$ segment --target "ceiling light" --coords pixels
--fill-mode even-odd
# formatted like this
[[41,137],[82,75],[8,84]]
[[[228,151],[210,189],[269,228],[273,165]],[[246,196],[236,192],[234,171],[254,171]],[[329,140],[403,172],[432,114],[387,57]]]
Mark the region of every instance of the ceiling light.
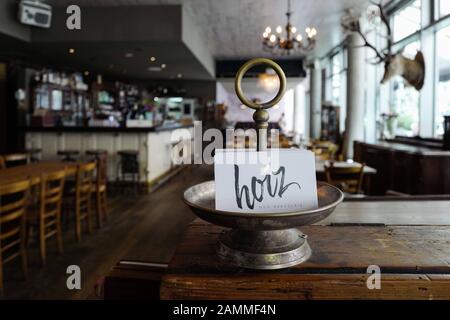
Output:
[[287,0],[288,4],[288,9],[286,13],[287,22],[284,28],[280,25],[275,28],[276,33],[270,33],[270,27],[266,27],[262,39],[263,48],[267,51],[271,51],[273,54],[280,55],[289,54],[296,51],[310,51],[314,49],[316,42],[317,30],[312,27],[307,27],[305,30],[307,36],[304,41],[302,36],[298,31],[296,27],[291,24],[291,17],[293,12],[291,10],[291,0]]
[[152,62],[156,61],[156,57],[152,56],[151,58],[150,56],[150,61]]
[[162,70],[160,67],[154,66],[155,67],[150,67],[146,70],[153,72],[158,72]]
[[166,68],[166,64],[161,64],[161,68],[163,69]]
[[127,52],[126,54],[125,52],[125,58],[131,58],[135,55],[131,52]]
[[182,74],[180,72],[178,75],[177,73],[177,78],[182,78]]
[[74,48],[70,48],[69,50],[69,54],[74,54],[75,53],[75,49]]

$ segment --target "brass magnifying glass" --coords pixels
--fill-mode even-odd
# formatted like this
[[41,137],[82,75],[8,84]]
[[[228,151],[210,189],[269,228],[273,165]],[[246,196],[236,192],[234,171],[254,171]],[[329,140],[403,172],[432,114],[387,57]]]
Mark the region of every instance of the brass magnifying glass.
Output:
[[[246,62],[238,71],[235,80],[235,90],[238,97],[241,102],[248,107],[255,110],[253,117],[256,124],[256,128],[258,132],[257,139],[258,140],[257,147],[257,151],[265,151],[267,148],[267,133],[269,114],[266,109],[268,109],[280,102],[284,95],[286,87],[286,77],[281,67],[272,60],[264,58],[256,58]],[[246,98],[242,89],[242,80],[245,74],[248,70],[257,65],[266,65],[270,67],[275,71],[279,78],[280,85],[276,96],[270,101],[262,103],[257,103]]]

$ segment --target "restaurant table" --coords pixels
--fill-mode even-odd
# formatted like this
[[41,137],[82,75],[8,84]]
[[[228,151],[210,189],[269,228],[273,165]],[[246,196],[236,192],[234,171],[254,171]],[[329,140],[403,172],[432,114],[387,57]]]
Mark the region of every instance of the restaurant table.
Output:
[[[365,165],[363,169],[363,189],[366,194],[371,194],[371,177],[377,174],[377,170],[369,166]],[[325,170],[325,165],[329,164],[329,160],[324,160],[316,159],[315,163],[317,180],[322,181],[326,181]],[[333,166],[338,168],[351,167],[361,166],[361,163],[356,162],[338,161],[334,161]]]
[[[215,246],[218,236],[223,232],[223,228],[200,221],[196,221],[190,225],[174,256],[161,280],[160,294],[162,299],[450,299],[450,241],[450,226],[373,226],[368,225],[348,226],[306,226],[301,229],[307,234],[313,252],[311,258],[305,263],[286,269],[275,271],[256,271],[243,269],[223,262],[215,257]],[[378,266],[381,271],[381,288],[369,290],[366,279],[373,274],[368,273],[368,266]]]
[[[361,164],[357,162],[338,161],[334,161],[332,166],[339,168],[344,168],[361,166]],[[325,165],[330,163],[329,162],[328,160],[317,160],[315,161],[316,169],[316,173],[323,174],[325,173]],[[371,167],[366,165],[363,170],[364,174],[367,174],[372,175],[377,173],[377,170]]]
[[31,179],[31,184],[35,185],[40,183],[40,179],[42,174],[56,171],[64,169],[66,170],[66,175],[75,175],[77,166],[80,163],[73,162],[43,161],[42,162],[34,163],[7,168],[0,170],[0,183],[8,183],[27,179]]
[[[105,279],[105,299],[123,298],[200,299],[450,299],[450,220],[448,216],[449,200],[443,201],[393,201],[343,202],[336,210],[322,225],[305,226],[299,229],[307,235],[312,251],[312,256],[307,262],[290,268],[272,271],[260,271],[241,268],[224,263],[216,257],[215,248],[217,239],[224,229],[197,219],[189,225],[174,254],[167,266],[158,266],[148,261],[120,261]],[[369,290],[366,284],[368,277],[367,268],[372,265],[380,266],[381,272],[381,289]]]

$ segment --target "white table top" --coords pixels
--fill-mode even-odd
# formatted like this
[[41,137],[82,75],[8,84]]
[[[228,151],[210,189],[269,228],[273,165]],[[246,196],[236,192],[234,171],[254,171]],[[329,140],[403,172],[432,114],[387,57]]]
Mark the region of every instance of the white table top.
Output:
[[[348,167],[361,166],[361,164],[357,162],[336,161],[335,161],[333,165],[335,167],[341,168],[344,167]],[[325,172],[325,166],[328,162],[329,161],[325,160],[316,159],[316,172],[323,173]],[[366,165],[363,170],[365,174],[376,174],[377,170],[374,168],[370,167]]]

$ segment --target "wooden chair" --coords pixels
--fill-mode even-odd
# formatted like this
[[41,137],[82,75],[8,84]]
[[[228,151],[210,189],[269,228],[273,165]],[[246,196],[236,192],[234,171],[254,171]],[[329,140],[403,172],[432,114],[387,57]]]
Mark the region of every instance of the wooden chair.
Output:
[[311,149],[315,154],[317,156],[323,160],[335,160],[336,158],[336,152],[338,151],[339,147],[339,146],[329,141],[322,141],[318,140],[313,142]]
[[28,229],[27,236],[34,226],[38,230],[40,249],[40,253],[42,265],[45,266],[46,262],[46,242],[48,238],[55,236],[57,241],[58,252],[62,255],[63,249],[61,223],[61,207],[66,173],[64,169],[47,174],[43,174],[41,177],[39,207],[34,210],[29,210],[27,221],[28,221]]
[[362,166],[335,167],[332,162],[330,165],[324,165],[326,178],[328,183],[335,186],[339,188],[344,192],[351,194],[357,194],[361,193],[361,189],[363,178],[364,172],[364,168],[365,164],[360,165]]
[[92,190],[95,199],[96,205],[96,211],[97,225],[100,229],[104,221],[106,221],[108,216],[107,211],[107,160],[106,156],[100,156],[97,161],[96,180],[94,187]]
[[87,222],[88,232],[91,233],[92,232],[91,209],[91,194],[94,187],[94,172],[96,168],[96,162],[91,162],[82,164],[77,167],[76,181],[75,190],[75,209],[76,237],[77,241],[81,241],[81,231],[82,223],[85,219]]
[[[0,293],[2,293],[3,287],[3,265],[12,260],[20,256],[22,261],[22,270],[26,279],[27,275],[26,231],[26,214],[30,184],[29,180],[22,181],[5,184],[0,185]],[[5,253],[8,255],[6,258]]]
[[3,158],[5,167],[13,167],[19,165],[24,165],[29,163],[29,155],[26,153],[13,153],[15,154],[11,154],[3,155]]

